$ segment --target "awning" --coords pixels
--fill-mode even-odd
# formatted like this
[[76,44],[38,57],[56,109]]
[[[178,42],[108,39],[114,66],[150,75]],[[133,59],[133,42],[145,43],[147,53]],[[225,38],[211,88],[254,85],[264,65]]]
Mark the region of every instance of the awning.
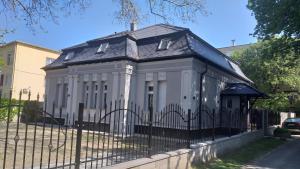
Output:
[[253,87],[248,85],[244,83],[228,83],[225,88],[221,93],[223,95],[245,96],[259,98],[264,98],[268,97],[267,95],[262,92],[259,91]]

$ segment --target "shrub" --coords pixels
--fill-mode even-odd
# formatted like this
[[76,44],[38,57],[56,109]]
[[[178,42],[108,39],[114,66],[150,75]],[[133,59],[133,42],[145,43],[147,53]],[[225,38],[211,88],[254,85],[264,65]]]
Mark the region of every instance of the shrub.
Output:
[[36,101],[26,101],[25,100],[23,109],[21,119],[22,122],[34,122],[36,120],[38,121],[41,116],[42,108],[40,105],[40,103]]
[[284,128],[279,128],[279,127],[274,130],[274,135],[275,137],[286,138],[290,138],[291,136],[291,134],[289,130]]
[[0,121],[7,121],[9,109],[10,109],[10,117],[9,121],[12,121],[18,113],[18,104],[19,104],[17,100],[13,99],[12,98],[10,106],[9,104],[9,100],[7,99],[1,99],[0,110]]

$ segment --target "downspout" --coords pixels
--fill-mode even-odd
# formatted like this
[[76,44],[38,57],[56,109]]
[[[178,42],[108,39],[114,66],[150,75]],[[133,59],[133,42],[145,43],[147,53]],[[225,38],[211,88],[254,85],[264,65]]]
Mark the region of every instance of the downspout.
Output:
[[200,75],[200,82],[199,97],[199,106],[198,110],[199,108],[199,114],[200,112],[199,117],[199,128],[201,131],[202,125],[202,94],[203,82],[203,78],[206,73],[207,73],[208,67],[207,69],[208,65],[205,61],[205,69]]

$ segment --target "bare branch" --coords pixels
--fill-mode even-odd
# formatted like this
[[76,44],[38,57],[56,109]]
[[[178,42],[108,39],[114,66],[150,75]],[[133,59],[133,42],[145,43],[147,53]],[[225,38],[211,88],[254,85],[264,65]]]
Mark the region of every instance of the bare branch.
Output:
[[[43,30],[43,26],[41,23],[44,21],[50,21],[58,24],[58,13],[62,13],[60,12],[63,11],[67,14],[76,13],[84,11],[90,4],[92,0],[68,0],[64,1],[58,0],[0,0],[0,18],[10,18],[10,20],[5,22],[0,22],[0,29],[7,30],[6,24],[10,23],[12,17],[17,19],[24,20],[27,27],[31,29],[34,33],[37,27]],[[145,20],[146,16],[152,15],[157,16],[165,22],[169,22],[176,18],[185,22],[188,21],[194,21],[198,14],[205,14],[206,12],[204,6],[204,0],[143,0],[145,1],[137,0],[111,0],[118,3],[119,7],[116,12],[117,16],[116,17],[120,22],[128,23],[133,21],[138,22]],[[149,6],[144,7],[145,4]]]
[[153,5],[152,4],[152,0],[148,0],[150,8],[150,11],[152,14],[160,17],[166,22],[167,20],[166,16],[160,14],[156,12],[154,12]]

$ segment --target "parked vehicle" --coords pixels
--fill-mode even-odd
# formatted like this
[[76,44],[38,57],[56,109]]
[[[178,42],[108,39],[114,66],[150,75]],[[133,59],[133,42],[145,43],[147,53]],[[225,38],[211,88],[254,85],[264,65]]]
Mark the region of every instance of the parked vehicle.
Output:
[[286,128],[290,130],[300,130],[300,118],[289,118],[285,120],[282,125],[283,128]]

